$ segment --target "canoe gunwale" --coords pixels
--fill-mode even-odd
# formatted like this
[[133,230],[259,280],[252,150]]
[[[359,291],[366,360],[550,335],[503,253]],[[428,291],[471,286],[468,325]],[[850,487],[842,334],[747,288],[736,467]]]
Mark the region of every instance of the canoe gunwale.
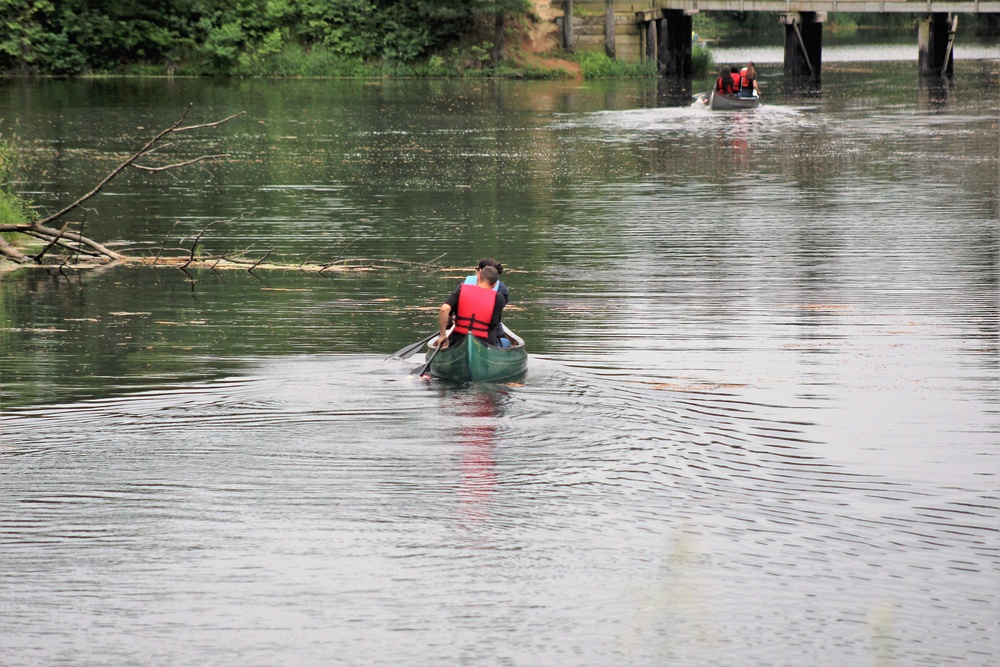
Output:
[[740,97],[736,95],[726,95],[712,91],[709,98],[709,109],[719,111],[732,110],[755,109],[759,107],[760,103],[760,96],[748,97]]

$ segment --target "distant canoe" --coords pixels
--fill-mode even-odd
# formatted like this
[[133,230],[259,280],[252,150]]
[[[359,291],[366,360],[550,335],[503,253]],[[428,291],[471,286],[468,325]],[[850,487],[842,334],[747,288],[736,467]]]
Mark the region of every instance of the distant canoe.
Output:
[[726,95],[712,91],[709,100],[709,107],[713,110],[730,110],[753,109],[757,108],[760,104],[760,100],[759,96],[749,97],[741,97],[734,95]]
[[[435,377],[461,382],[495,381],[514,377],[526,371],[528,358],[524,340],[505,327],[507,335],[512,344],[510,348],[500,348],[489,345],[472,335],[465,336],[459,344],[439,351],[433,358],[428,372]],[[436,340],[429,344],[426,356],[429,359],[436,349]]]

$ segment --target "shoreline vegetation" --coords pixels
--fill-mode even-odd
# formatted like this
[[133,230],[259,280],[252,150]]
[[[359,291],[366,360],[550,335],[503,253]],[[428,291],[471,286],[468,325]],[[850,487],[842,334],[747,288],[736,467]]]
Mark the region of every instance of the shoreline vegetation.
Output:
[[[582,45],[572,53],[561,48],[556,18],[563,13],[550,0],[356,0],[63,0],[5,0],[0,3],[0,18],[6,28],[0,36],[0,75],[7,77],[56,76],[64,77],[171,76],[382,78],[498,78],[519,79],[592,78],[651,78],[657,76],[655,64],[608,58],[599,44]],[[694,73],[703,75],[714,69],[709,43],[741,35],[782,39],[777,13],[715,12],[695,15]],[[827,28],[837,36],[866,30],[915,31],[917,15],[831,14]],[[974,34],[1000,34],[1000,20],[990,14],[962,19]],[[594,0],[576,0],[574,16],[585,17],[604,8]]]

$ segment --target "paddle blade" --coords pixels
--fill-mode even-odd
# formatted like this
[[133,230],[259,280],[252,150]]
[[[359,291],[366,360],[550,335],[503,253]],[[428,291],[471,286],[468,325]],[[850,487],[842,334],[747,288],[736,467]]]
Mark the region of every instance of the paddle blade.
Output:
[[432,352],[427,358],[426,362],[417,374],[418,375],[423,378],[424,377],[430,378],[431,377],[428,372],[430,368],[432,362],[435,357],[442,346],[440,345],[432,349],[434,350]]
[[407,359],[418,351],[429,341],[437,335],[435,332],[425,338],[415,343],[409,345],[403,348],[386,358],[384,361],[397,360],[403,360]]

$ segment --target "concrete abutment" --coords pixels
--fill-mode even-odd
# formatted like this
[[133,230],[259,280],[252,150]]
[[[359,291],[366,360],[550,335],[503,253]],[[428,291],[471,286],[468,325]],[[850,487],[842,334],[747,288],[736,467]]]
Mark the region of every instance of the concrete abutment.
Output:
[[821,84],[823,28],[829,12],[880,13],[908,13],[922,15],[917,33],[918,71],[921,76],[951,75],[955,66],[953,53],[959,13],[1000,15],[1000,1],[990,0],[956,1],[929,0],[914,2],[907,0],[643,0],[626,4],[623,0],[550,0],[553,8],[559,7],[564,11],[557,19],[563,47],[573,50],[602,50],[611,58],[656,62],[660,75],[690,77],[692,73],[692,38],[693,16],[699,12],[718,11],[763,11],[777,14],[785,29],[784,50],[784,74],[786,87],[819,89]]

